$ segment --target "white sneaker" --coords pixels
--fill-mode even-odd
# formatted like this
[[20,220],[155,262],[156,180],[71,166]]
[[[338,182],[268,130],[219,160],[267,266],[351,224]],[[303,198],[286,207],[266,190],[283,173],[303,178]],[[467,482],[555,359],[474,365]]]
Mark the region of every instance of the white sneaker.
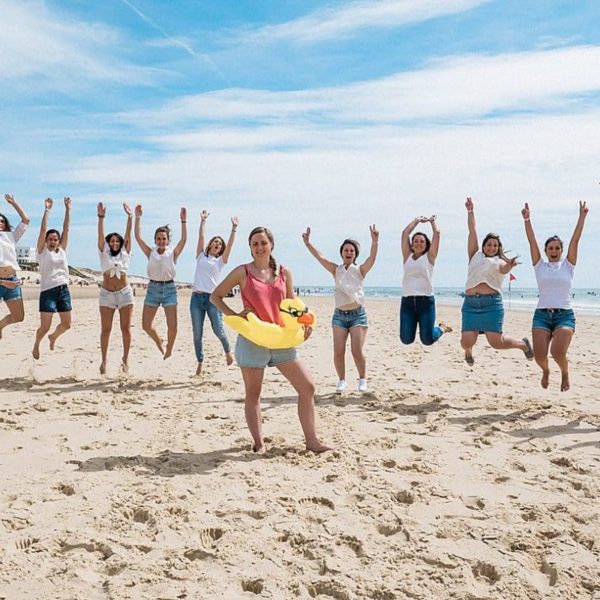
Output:
[[361,377],[358,381],[358,391],[361,392],[367,392],[368,390],[367,380],[362,378]]
[[339,380],[336,386],[335,393],[340,394],[346,390],[347,386],[347,384],[345,380],[341,379],[342,380]]

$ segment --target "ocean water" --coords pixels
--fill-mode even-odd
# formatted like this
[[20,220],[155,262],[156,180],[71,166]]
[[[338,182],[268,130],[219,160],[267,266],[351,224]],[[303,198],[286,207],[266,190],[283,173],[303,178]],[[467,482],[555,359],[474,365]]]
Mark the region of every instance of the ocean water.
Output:
[[[503,294],[505,309],[533,312],[537,304],[538,296],[537,288],[520,288],[512,287],[510,294],[506,289]],[[600,289],[594,288],[574,288],[572,299],[574,310],[581,314],[600,315]],[[461,306],[462,300],[463,288],[445,287],[435,288],[435,296],[437,305],[450,305]],[[365,287],[365,296],[372,299],[380,298],[384,299],[395,298],[399,300],[402,295],[402,287]],[[301,286],[299,290],[301,295],[333,296],[334,290],[333,286]]]

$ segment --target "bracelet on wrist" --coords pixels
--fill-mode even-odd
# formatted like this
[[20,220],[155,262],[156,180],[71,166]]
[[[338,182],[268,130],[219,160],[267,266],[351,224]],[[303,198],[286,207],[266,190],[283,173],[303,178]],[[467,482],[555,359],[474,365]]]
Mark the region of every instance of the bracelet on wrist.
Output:
[[98,218],[102,219],[105,218],[104,215],[99,215],[98,213],[97,217],[98,215]]
[[185,224],[188,222],[186,221],[181,221],[181,224]]

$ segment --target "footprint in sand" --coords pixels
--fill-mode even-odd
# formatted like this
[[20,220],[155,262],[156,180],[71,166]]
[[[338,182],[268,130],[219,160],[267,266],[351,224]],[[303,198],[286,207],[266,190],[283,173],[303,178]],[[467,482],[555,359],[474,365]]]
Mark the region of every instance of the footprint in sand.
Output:
[[476,579],[483,580],[489,584],[492,585],[496,583],[500,580],[500,576],[496,568],[491,564],[479,561],[474,565],[472,566],[471,570]]

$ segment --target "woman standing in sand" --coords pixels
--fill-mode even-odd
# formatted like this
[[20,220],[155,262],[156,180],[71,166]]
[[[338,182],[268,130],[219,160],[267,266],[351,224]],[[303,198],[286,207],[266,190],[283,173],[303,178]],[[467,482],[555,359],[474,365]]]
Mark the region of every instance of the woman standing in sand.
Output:
[[106,214],[106,209],[102,202],[97,204],[98,227],[98,237],[97,241],[103,279],[99,297],[99,306],[101,321],[101,357],[100,373],[105,375],[107,366],[107,352],[115,311],[118,309],[123,343],[123,353],[121,363],[121,368],[126,374],[128,371],[128,359],[131,342],[131,323],[133,312],[134,298],[132,289],[127,278],[131,254],[132,210],[125,202],[123,208],[127,216],[127,220],[124,237],[114,231],[105,236],[104,221]]
[[210,295],[214,290],[218,283],[222,270],[227,263],[233,246],[238,225],[238,220],[235,216],[231,218],[232,227],[227,244],[221,236],[213,236],[205,247],[205,229],[209,213],[204,209],[201,214],[198,243],[196,253],[196,267],[192,294],[190,304],[190,309],[193,331],[193,338],[197,363],[196,375],[201,376],[204,359],[202,340],[205,316],[208,315],[213,331],[223,346],[227,365],[231,365],[233,361],[230,344],[223,326],[223,315],[210,300]]
[[[254,442],[253,451],[260,453],[266,452],[262,429],[260,400],[265,367],[274,365],[292,385],[298,394],[298,415],[304,434],[307,449],[318,453],[333,449],[319,440],[315,425],[314,395],[315,391],[314,383],[300,359],[295,348],[269,350],[253,343],[238,334],[235,351],[235,356],[242,373],[245,389],[245,411],[246,421]],[[273,255],[274,239],[270,230],[264,227],[257,227],[249,234],[249,243],[253,262],[238,266],[216,287],[209,300],[225,315],[237,315],[223,300],[235,286],[239,285],[244,308],[238,315],[243,316],[253,311],[261,320],[281,325],[282,321],[279,313],[281,300],[294,297],[292,275],[288,269],[278,265]],[[306,338],[312,331],[307,327]]]
[[[154,236],[155,247],[148,246],[141,237],[141,219],[143,212],[141,204],[135,207],[135,238],[148,260],[147,272],[149,281],[143,309],[142,322],[143,329],[157,345],[165,360],[171,356],[177,333],[177,290],[175,285],[176,265],[177,260],[184,248],[187,238],[186,218],[187,214],[185,207],[180,209],[181,232],[181,240],[174,246],[170,245],[170,228],[166,226],[157,227]],[[163,341],[153,327],[153,321],[157,311],[162,304],[167,322],[167,347],[163,349]]]
[[474,364],[472,350],[480,333],[484,333],[490,345],[496,349],[521,349],[528,360],[533,360],[533,352],[529,340],[525,337],[520,340],[503,335],[503,324],[504,312],[502,296],[502,285],[505,277],[517,264],[517,257],[509,258],[504,254],[500,236],[488,232],[483,241],[480,252],[478,248],[478,240],[472,199],[468,197],[465,204],[468,217],[468,249],[469,263],[465,294],[462,309],[462,326],[461,345],[465,353],[465,360],[470,367]]
[[548,260],[543,261],[530,219],[531,213],[527,202],[522,210],[522,214],[539,292],[539,300],[534,314],[532,327],[533,349],[536,362],[542,370],[541,386],[545,389],[549,387],[549,372],[548,355],[549,351],[561,370],[561,391],[567,391],[570,387],[567,353],[575,330],[576,321],[571,301],[574,271],[577,260],[578,246],[589,209],[584,202],[579,202],[579,217],[569,244],[566,258],[563,258],[563,242],[556,234],[547,239],[544,245],[544,251]]
[[[434,344],[443,334],[453,331],[450,327],[442,323],[435,325],[435,301],[432,284],[432,277],[434,265],[439,249],[440,231],[435,215],[428,218],[424,217],[417,217],[410,222],[402,232],[402,241],[403,265],[404,272],[402,285],[403,295],[401,300],[400,317],[400,338],[402,343],[410,344],[414,343],[418,323],[420,340],[423,344],[428,346]],[[431,224],[433,233],[431,241],[425,233],[417,232],[409,236],[418,224],[427,222]]]
[[68,288],[69,280],[69,271],[66,253],[69,234],[71,201],[69,197],[64,197],[65,210],[62,235],[57,229],[47,229],[49,215],[53,205],[53,199],[47,198],[44,203],[45,209],[41,223],[37,246],[40,280],[40,296],[39,300],[40,326],[37,330],[32,354],[35,359],[40,359],[40,343],[50,329],[54,313],[59,313],[60,321],[53,333],[48,336],[50,350],[54,350],[56,339],[71,328],[71,296]]
[[30,222],[27,215],[11,194],[5,194],[5,200],[12,206],[22,221],[13,229],[10,224],[8,217],[0,212],[0,301],[5,300],[9,313],[0,320],[0,340],[4,328],[11,324],[24,321],[24,308],[20,281],[17,276],[18,264],[16,254],[16,244],[25,232]]
[[368,327],[367,315],[364,305],[364,279],[375,263],[377,254],[379,233],[376,227],[370,225],[371,245],[370,254],[360,266],[356,265],[360,247],[357,241],[345,238],[340,247],[340,255],[343,262],[339,265],[325,258],[310,242],[311,229],[309,226],[302,235],[304,243],[310,252],[318,261],[335,279],[335,309],[332,319],[334,354],[334,364],[338,377],[336,392],[341,394],[347,388],[345,367],[345,354],[348,335],[350,335],[352,355],[359,375],[358,392],[366,392],[368,388],[366,376],[366,360],[363,353]]

